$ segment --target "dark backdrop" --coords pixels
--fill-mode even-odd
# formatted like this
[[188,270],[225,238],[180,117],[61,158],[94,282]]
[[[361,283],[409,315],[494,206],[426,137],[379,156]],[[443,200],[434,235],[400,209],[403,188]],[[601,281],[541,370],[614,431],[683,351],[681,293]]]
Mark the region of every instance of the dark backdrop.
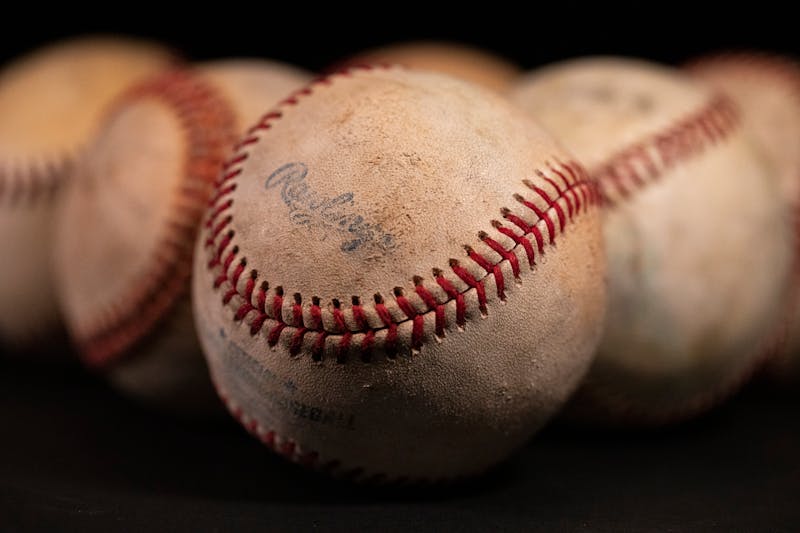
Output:
[[525,10],[498,2],[480,1],[469,7],[465,3],[449,4],[410,2],[368,2],[358,10],[335,2],[319,6],[294,3],[259,2],[256,7],[229,1],[205,6],[158,8],[144,4],[119,3],[91,8],[70,7],[45,8],[32,3],[16,3],[17,14],[7,17],[0,40],[3,44],[1,61],[32,47],[57,38],[88,32],[120,32],[163,40],[197,59],[244,55],[259,55],[291,62],[316,70],[359,50],[397,40],[418,39],[449,39],[474,44],[504,55],[529,68],[547,62],[585,54],[617,54],[636,55],[673,64],[712,49],[741,48],[762,48],[790,54],[800,51],[796,18],[776,2],[585,2],[552,0],[524,3]]
[[[574,531],[685,530],[797,531],[800,527],[800,387],[761,379],[719,410],[699,420],[653,433],[577,431],[553,425],[491,475],[457,487],[398,491],[359,488],[337,483],[285,464],[230,421],[204,425],[154,413],[118,397],[107,385],[73,365],[0,360],[0,531],[251,530],[441,530],[445,529]],[[554,0],[526,4],[526,12],[494,2],[450,6],[381,2],[353,10],[342,6],[262,3],[257,8],[235,2],[178,8],[175,14],[131,2],[54,8],[15,2],[16,13],[6,12],[0,38],[0,62],[54,39],[90,32],[118,32],[163,40],[197,60],[259,54],[317,70],[362,49],[401,39],[449,39],[474,44],[511,58],[526,68],[581,54],[629,54],[674,64],[713,49],[758,48],[794,55],[800,51],[795,17],[773,5],[760,2],[712,5],[667,2],[605,3],[584,4]]]

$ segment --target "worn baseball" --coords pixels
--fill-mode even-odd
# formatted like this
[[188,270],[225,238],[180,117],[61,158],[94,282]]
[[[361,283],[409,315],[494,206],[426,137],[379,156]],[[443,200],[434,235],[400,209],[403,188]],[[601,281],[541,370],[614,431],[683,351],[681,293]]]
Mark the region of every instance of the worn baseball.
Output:
[[136,40],[97,37],[74,40],[49,46],[17,60],[0,71],[0,255],[3,259],[0,265],[0,340],[21,349],[44,345],[61,327],[51,269],[52,219],[59,191],[69,175],[76,158],[99,124],[104,109],[128,84],[162,69],[173,57],[161,46]]
[[467,45],[443,42],[420,42],[399,43],[362,52],[349,60],[347,64],[368,64],[372,63],[396,64],[416,69],[442,73],[497,91],[504,91],[522,72],[518,66],[501,57]]
[[186,412],[199,412],[216,403],[194,330],[188,296],[193,246],[199,219],[209,200],[212,184],[240,133],[265,110],[310,79],[308,75],[285,65],[264,61],[239,61],[212,62],[192,69],[167,71],[132,88],[116,103],[77,167],[73,184],[65,192],[63,205],[59,212],[55,260],[60,300],[70,333],[87,365],[104,371],[121,390],[155,405]]
[[[770,54],[755,52],[740,52],[709,55],[695,60],[687,67],[692,75],[730,96],[741,108],[744,125],[749,129],[774,166],[775,172],[771,175],[778,182],[784,202],[791,206],[795,214],[792,223],[797,235],[796,240],[800,238],[800,173],[800,65],[790,59]],[[785,318],[785,330],[775,349],[775,357],[770,366],[781,376],[789,375],[800,376],[800,239],[795,247],[795,274],[793,293]]]
[[599,337],[605,307],[604,265],[596,190],[581,168],[538,127],[492,92],[434,73],[367,67],[349,70],[312,84],[258,121],[223,172],[197,244],[193,288],[196,323],[215,385],[231,411],[254,436],[288,459],[359,481],[440,480],[480,473],[515,450],[562,405],[584,375]]
[[575,153],[598,183],[608,207],[604,229],[609,265],[609,307],[604,336],[588,378],[573,406],[586,420],[634,424],[657,424],[691,416],[713,405],[731,392],[753,371],[780,321],[783,301],[790,283],[793,238],[789,223],[790,216],[763,156],[741,126],[736,107],[729,100],[694,83],[680,71],[640,61],[617,58],[587,58],[550,66],[524,77],[510,93],[511,99],[534,115]]

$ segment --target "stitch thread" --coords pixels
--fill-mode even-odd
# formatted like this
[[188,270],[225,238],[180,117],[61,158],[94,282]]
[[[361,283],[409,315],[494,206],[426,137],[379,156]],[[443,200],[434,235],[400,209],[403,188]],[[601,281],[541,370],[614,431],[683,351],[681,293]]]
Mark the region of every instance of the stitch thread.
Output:
[[[549,213],[557,212],[562,230],[565,222],[558,201],[565,200],[570,220],[580,212],[600,203],[599,190],[578,164],[555,161],[547,165],[548,171],[563,181],[563,190],[552,181],[557,197],[548,200],[547,210],[539,210],[535,203],[537,220],[530,223],[509,208],[503,207],[498,212],[511,226],[492,219],[491,226],[501,237],[494,239],[485,231],[478,232],[479,240],[500,256],[500,261],[494,263],[466,245],[467,258],[485,271],[486,275],[478,279],[455,259],[450,260],[450,267],[457,279],[449,280],[441,268],[431,269],[435,285],[427,287],[422,276],[413,276],[414,292],[408,293],[400,286],[392,291],[397,311],[393,314],[381,293],[375,293],[369,314],[360,296],[352,296],[349,313],[342,309],[341,300],[332,300],[325,316],[319,296],[311,296],[310,305],[303,306],[304,297],[298,293],[293,295],[289,316],[284,318],[283,288],[271,289],[266,279],[257,285],[258,271],[251,270],[242,290],[240,278],[247,263],[244,257],[239,263],[241,267],[228,274],[233,259],[240,251],[234,243],[235,231],[228,229],[234,217],[228,211],[233,206],[232,189],[227,183],[240,175],[248,155],[246,149],[258,142],[258,133],[269,130],[272,122],[283,117],[280,110],[269,112],[246,133],[245,140],[238,144],[233,156],[225,165],[216,185],[217,192],[208,205],[209,214],[204,226],[207,237],[204,243],[211,256],[206,267],[214,273],[214,289],[220,289],[228,283],[222,302],[225,306],[238,299],[233,321],[250,320],[250,334],[254,335],[271,326],[266,340],[269,346],[277,345],[284,330],[289,330],[287,348],[293,358],[301,353],[305,338],[309,337],[311,360],[317,362],[323,359],[327,337],[334,337],[336,363],[345,363],[351,347],[355,347],[364,363],[372,362],[376,344],[380,343],[383,352],[390,360],[398,356],[401,346],[398,330],[399,323],[411,321],[410,353],[421,351],[425,339],[424,314],[434,312],[434,340],[439,343],[446,337],[447,325],[446,306],[455,305],[455,328],[461,330],[466,327],[468,311],[465,293],[475,288],[482,314],[486,312],[484,283],[490,272],[494,277],[499,298],[504,295],[505,283],[499,263],[504,262],[509,265],[515,280],[520,280],[520,263],[513,249],[520,247],[532,270],[536,265],[536,257],[544,254],[544,239],[537,224],[544,222],[552,245],[555,241],[555,229]],[[452,482],[461,478],[455,477],[441,479],[397,477],[391,479],[383,473],[368,474],[361,466],[344,468],[340,460],[321,462],[317,451],[304,451],[297,442],[261,425],[236,404],[212,377],[212,381],[227,408],[246,430],[275,452],[289,460],[340,478],[364,483],[401,485]],[[282,102],[279,106],[296,105],[301,97],[312,95],[314,87],[331,85],[332,75],[314,81]],[[374,67],[351,67],[339,75],[348,76],[351,70],[369,70]],[[514,243],[510,250],[502,245],[502,236]],[[230,245],[229,260],[223,256]],[[441,291],[446,298],[437,298],[437,291]],[[419,298],[418,302],[412,301],[411,294]],[[530,239],[537,241],[535,249]]]
[[[485,231],[479,232],[478,239],[500,257],[494,260],[464,244],[465,258],[451,258],[448,265],[454,279],[446,277],[442,268],[432,270],[435,286],[427,287],[422,276],[413,276],[414,288],[410,293],[397,286],[392,292],[393,301],[390,307],[382,294],[374,294],[374,305],[367,312],[359,296],[351,296],[352,304],[348,309],[336,298],[323,308],[315,295],[312,304],[304,307],[302,295],[294,295],[293,305],[285,305],[282,288],[269,289],[269,282],[263,281],[254,303],[251,290],[260,274],[252,269],[243,288],[240,280],[247,257],[240,259],[235,270],[230,268],[240,253],[231,224],[234,201],[231,196],[249,154],[248,150],[259,141],[259,134],[271,128],[272,123],[284,116],[279,108],[297,105],[302,98],[312,94],[315,86],[331,84],[330,78],[323,78],[294,93],[247,131],[234,154],[224,166],[211,201],[204,226],[207,237],[204,242],[210,257],[206,266],[214,272],[213,288],[222,290],[222,304],[233,306],[235,321],[249,320],[251,336],[266,330],[267,346],[274,347],[283,339],[292,357],[300,354],[306,337],[310,338],[312,360],[319,361],[324,357],[326,343],[331,346],[331,353],[337,362],[345,364],[352,349],[361,354],[361,361],[372,361],[375,347],[379,345],[389,358],[396,357],[404,345],[410,355],[421,351],[426,340],[425,315],[432,313],[434,324],[433,339],[440,342],[446,335],[447,325],[446,306],[455,304],[456,328],[463,329],[467,324],[468,312],[465,294],[471,291],[476,295],[479,313],[484,317],[489,312],[486,285],[491,275],[498,299],[505,300],[507,283],[502,267],[508,265],[515,281],[519,281],[521,268],[516,252],[522,249],[531,269],[536,266],[536,257],[545,253],[544,237],[538,225],[546,226],[548,244],[555,245],[556,237],[576,215],[600,203],[600,195],[595,184],[577,163],[551,160],[534,173],[552,188],[551,193],[527,179],[521,182],[530,195],[515,194],[513,198],[537,218],[533,223],[525,222],[525,215],[503,207],[498,214],[513,225],[507,227],[497,219],[489,222],[499,237],[493,238]],[[397,327],[410,321],[411,330],[408,338],[401,339]],[[513,242],[509,249],[500,244],[505,239]],[[359,71],[385,67],[367,67],[353,67]],[[437,299],[436,292],[441,290],[445,299]],[[352,69],[341,75],[349,76]]]
[[29,162],[26,168],[3,167],[0,162],[0,207],[14,208],[19,207],[30,207],[43,203],[49,204],[55,199],[65,180],[74,164],[74,157],[63,155],[61,157],[39,163]]
[[[641,141],[620,150],[590,173],[595,178],[609,208],[628,200],[636,191],[661,178],[665,172],[684,162],[700,155],[711,147],[723,142],[741,126],[741,112],[734,102],[725,95],[716,94],[701,109],[680,119],[664,130],[650,135]],[[623,420],[645,421],[656,425],[672,423],[682,420],[712,405],[720,398],[739,388],[758,367],[765,356],[760,356],[751,369],[719,390],[691,397],[678,407],[661,412],[640,412],[625,396],[599,382],[592,382],[590,387],[581,387],[572,400],[573,405],[583,406],[587,412],[593,409],[589,406],[606,405]]]
[[668,170],[679,164],[696,156],[725,139],[741,123],[738,109],[729,98],[716,94],[707,104],[697,111],[683,118],[664,130],[647,136],[641,141],[618,151],[590,172],[597,181],[605,202],[611,207],[615,204],[626,200],[636,191],[657,180]]
[[462,476],[435,479],[429,478],[410,478],[406,476],[402,476],[391,478],[385,473],[368,473],[363,467],[354,467],[344,468],[339,460],[333,460],[321,461],[319,452],[312,450],[306,450],[299,442],[264,427],[254,418],[248,415],[227,393],[213,378],[212,381],[219,396],[228,410],[246,431],[275,453],[293,463],[340,479],[367,485],[388,485],[397,486],[454,483],[460,480]]
[[[131,102],[147,99],[156,99],[166,104],[179,119],[187,138],[183,181],[176,192],[181,200],[174,205],[164,228],[164,234],[157,249],[161,251],[150,271],[139,281],[131,284],[132,292],[121,300],[124,304],[114,305],[103,311],[101,319],[95,321],[93,326],[78,334],[79,342],[88,364],[95,366],[106,365],[116,360],[136,342],[152,330],[156,324],[188,290],[192,256],[193,241],[213,184],[230,146],[235,142],[235,128],[236,118],[229,104],[210,86],[189,71],[175,70],[138,85],[123,95],[114,109]],[[238,268],[232,274],[238,277],[242,274]]]

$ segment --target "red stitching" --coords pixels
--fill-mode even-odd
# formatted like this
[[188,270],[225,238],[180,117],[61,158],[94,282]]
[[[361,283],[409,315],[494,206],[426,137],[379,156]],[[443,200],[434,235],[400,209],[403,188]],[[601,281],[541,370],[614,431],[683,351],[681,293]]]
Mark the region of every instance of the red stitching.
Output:
[[487,301],[484,286],[482,280],[478,280],[470,274],[468,270],[461,266],[457,259],[450,259],[450,268],[460,279],[470,287],[476,290],[480,310],[483,315],[487,315]]
[[605,201],[614,204],[627,198],[635,191],[642,188],[662,175],[664,171],[703,152],[707,148],[725,139],[739,124],[739,115],[736,107],[726,96],[714,95],[708,103],[699,110],[681,119],[665,130],[654,134],[631,146],[623,148],[606,160],[591,173],[596,179]]
[[207,228],[212,226],[215,222],[217,217],[223,212],[231,207],[233,202],[230,198],[223,203],[215,208],[212,212],[206,223]]
[[[232,279],[232,287],[228,291],[223,299],[225,301],[230,301],[231,298],[239,292],[236,289],[236,285],[246,265],[246,259],[242,258],[244,259],[240,260],[233,274]],[[231,253],[226,261],[226,267],[230,265],[232,262],[235,254]],[[239,312],[238,310],[237,314],[241,311],[241,307]]]
[[362,330],[368,330],[369,328],[368,322],[362,306],[361,306],[359,297],[354,296],[352,299],[353,300],[351,309],[352,311],[354,320],[356,324],[357,329]]
[[282,309],[283,305],[283,288],[279,286],[274,289],[274,292],[270,318],[283,323]]
[[371,362],[372,353],[374,342],[375,335],[374,330],[369,330],[365,335],[362,341],[361,350],[361,360],[364,362]]
[[[432,270],[435,286],[445,295],[443,300],[425,284],[423,277],[413,276],[414,290],[407,294],[400,286],[392,294],[397,313],[395,317],[381,294],[375,294],[371,313],[366,311],[359,297],[354,296],[348,310],[339,299],[333,299],[327,309],[331,322],[325,322],[319,298],[312,296],[312,303],[304,313],[301,295],[296,295],[290,320],[281,315],[283,296],[273,289],[272,309],[265,309],[268,287],[265,281],[257,295],[257,302],[252,302],[252,292],[240,290],[238,280],[242,269],[231,271],[233,259],[239,252],[233,228],[224,232],[230,225],[233,192],[249,149],[256,142],[253,131],[270,129],[272,123],[282,117],[281,111],[270,111],[252,128],[217,180],[214,199],[209,205],[205,244],[210,253],[208,268],[216,271],[215,288],[224,287],[222,303],[235,305],[234,319],[242,320],[253,311],[257,311],[250,324],[253,336],[268,326],[267,343],[275,347],[287,327],[293,332],[284,340],[292,356],[301,353],[305,335],[314,335],[311,359],[320,360],[326,352],[327,338],[336,337],[331,347],[337,361],[344,363],[350,350],[360,351],[362,360],[368,361],[378,339],[389,357],[395,357],[401,348],[398,325],[409,320],[411,329],[408,347],[413,353],[422,349],[426,338],[425,315],[431,313],[434,320],[433,336],[438,339],[445,337],[447,326],[447,304],[455,303],[456,328],[466,328],[468,314],[466,292],[474,291],[481,315],[488,314],[488,300],[485,285],[491,275],[499,299],[506,299],[506,281],[502,265],[508,264],[515,279],[520,279],[521,268],[517,253],[523,250],[531,269],[536,266],[536,253],[545,254],[544,237],[538,225],[543,224],[547,228],[549,245],[555,244],[556,237],[576,215],[599,203],[599,196],[594,183],[577,163],[551,160],[533,174],[542,180],[542,186],[523,179],[524,187],[534,195],[529,199],[518,193],[513,196],[523,210],[500,208],[500,214],[517,228],[507,227],[495,219],[490,226],[497,231],[497,237],[492,237],[486,232],[479,232],[478,238],[486,253],[470,245],[464,245],[466,258],[474,267],[454,258],[449,261],[449,269],[455,279],[449,280],[440,268]],[[303,98],[313,93],[313,87],[330,84],[318,80],[285,100],[280,106],[295,106]],[[380,324],[370,324],[370,315],[378,320]],[[385,331],[385,336],[377,337],[378,331]],[[502,244],[507,238],[511,247]],[[497,254],[498,260],[486,254]]]
[[318,297],[314,297],[312,300],[312,306],[310,311],[311,319],[311,329],[316,330],[322,330],[323,326],[322,313],[320,305],[320,301]]
[[[512,269],[513,276],[518,279],[520,274],[520,269],[517,257],[512,250],[507,250],[500,244],[496,241],[488,236],[485,232],[479,232],[479,238],[488,246],[506,260],[508,261]],[[493,268],[497,268],[496,264]]]
[[417,311],[411,305],[406,297],[402,293],[402,288],[395,288],[395,299],[397,303],[399,308],[405,313],[407,317],[412,319],[418,315]]
[[206,246],[211,246],[218,235],[230,224],[232,220],[232,216],[228,215],[214,227],[209,236],[205,242]]
[[[701,109],[677,121],[670,127],[616,153],[593,173],[607,202],[613,204],[623,201],[635,191],[660,178],[664,171],[702,153],[707,149],[723,141],[737,128],[740,122],[738,109],[726,96],[716,95]],[[590,386],[582,387],[571,402],[585,413],[591,412],[595,420],[610,416],[620,421],[652,425],[659,425],[677,422],[702,411],[739,388],[760,364],[757,360],[743,375],[737,376],[722,387],[687,399],[681,404],[671,403],[661,411],[642,410],[616,387],[609,387],[603,383],[594,380]]]
[[[190,147],[184,166],[184,182],[178,186],[178,198],[170,219],[165,223],[166,233],[161,242],[152,269],[125,299],[125,306],[113,306],[102,311],[103,318],[86,330],[90,333],[76,332],[87,363],[94,365],[107,364],[119,357],[134,343],[151,330],[187,290],[191,266],[192,250],[186,243],[192,242],[196,233],[196,224],[200,221],[215,183],[226,153],[234,143],[236,118],[229,104],[211,87],[188,71],[175,70],[139,84],[121,96],[111,109],[112,114],[131,102],[149,99],[156,99],[166,104],[178,117],[187,136],[186,144]],[[218,236],[230,222],[226,217],[213,228],[213,237]]]
[[[495,282],[498,296],[501,300],[505,300],[505,281],[501,270],[499,264],[492,264],[486,258],[479,254],[468,245],[464,247],[468,254],[468,257],[471,259],[484,269],[487,273],[494,274]],[[483,292],[483,285],[478,289],[480,301]],[[461,275],[458,276],[464,279]]]
[[0,207],[30,207],[42,203],[49,203],[55,199],[64,182],[65,177],[69,175],[74,162],[74,156],[64,155],[59,158],[39,163],[30,160],[25,167],[10,167],[8,162],[0,162]]
[[492,220],[492,226],[502,234],[512,239],[516,245],[522,245],[528,259],[529,265],[531,268],[535,266],[535,254],[532,245],[529,240],[520,235],[518,235],[510,229],[505,227],[497,220]]
[[[539,219],[545,221],[548,231],[550,244],[554,244],[555,232],[555,226],[552,220],[549,216],[545,216],[545,210],[540,208],[533,202],[526,199],[521,194],[514,194],[514,199],[529,209],[534,211]],[[539,244],[542,237],[541,233],[536,232],[536,238],[540,253],[544,253],[543,243]],[[512,221],[523,227],[517,216]],[[530,227],[528,232],[534,232],[534,228]],[[522,182],[525,183],[526,179]]]
[[[542,189],[528,180],[526,184],[548,203],[548,208],[555,208],[558,218],[560,232],[563,232],[566,222],[566,217],[560,205],[550,198],[550,196]],[[541,170],[537,170],[536,175],[543,179],[552,183],[552,180],[548,179]],[[551,231],[550,243],[554,244],[555,235]],[[561,197],[561,193],[559,190],[559,197]]]
[[323,331],[317,333],[317,337],[314,343],[312,350],[312,359],[315,361],[319,361],[322,359],[322,355],[324,351],[324,346],[327,333]]
[[[553,179],[548,177],[542,173],[540,177],[550,184],[554,188],[555,188],[559,197],[563,196],[567,203],[568,209],[567,217],[571,220],[574,214],[574,209],[570,195],[564,194],[558,185]],[[563,223],[561,229],[563,232]]]
[[464,328],[466,324],[466,302],[463,294],[457,290],[449,280],[445,278],[441,270],[435,269],[433,273],[437,283],[445,292],[450,300],[456,300],[456,323],[459,328]]
[[381,472],[368,472],[365,468],[358,466],[351,466],[344,469],[340,460],[328,460],[321,463],[319,451],[313,450],[307,450],[296,440],[280,434],[274,430],[266,428],[259,423],[257,419],[249,415],[233,401],[212,376],[212,382],[219,396],[226,408],[244,429],[272,451],[290,462],[330,475],[336,478],[369,485],[395,485],[445,483],[459,482],[461,475],[450,478],[436,479],[423,477],[413,478],[402,476],[392,478]]
[[293,326],[298,327],[302,327],[303,316],[302,307],[302,296],[298,293],[294,293],[294,302],[292,306],[292,312]]
[[319,455],[314,451],[304,452],[298,443],[290,439],[280,437],[273,431],[263,429],[256,419],[246,415],[240,407],[236,405],[220,387],[216,386],[218,394],[229,411],[246,430],[274,452],[288,460],[311,468],[316,467]]

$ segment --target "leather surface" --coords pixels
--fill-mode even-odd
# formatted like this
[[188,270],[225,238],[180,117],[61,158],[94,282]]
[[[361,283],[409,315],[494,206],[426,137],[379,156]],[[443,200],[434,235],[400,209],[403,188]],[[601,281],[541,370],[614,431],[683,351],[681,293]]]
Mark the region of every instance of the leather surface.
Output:
[[[509,454],[550,417],[577,385],[588,366],[603,320],[605,291],[598,206],[585,204],[561,229],[554,223],[555,245],[547,245],[531,270],[523,250],[491,227],[506,205],[533,225],[537,218],[514,199],[515,193],[532,198],[525,178],[556,195],[553,186],[535,172],[569,156],[515,109],[491,93],[439,75],[390,69],[369,71],[356,70],[312,86],[311,93],[280,109],[284,116],[273,121],[246,150],[230,208],[219,215],[233,220],[207,247],[208,228],[198,238],[193,286],[194,307],[198,330],[215,381],[233,412],[260,437],[298,460],[316,452],[318,466],[337,460],[344,471],[361,467],[367,475],[435,479],[480,472]],[[495,278],[465,256],[467,243],[494,263],[501,257],[477,237],[485,229],[518,257],[521,268],[517,281],[507,260],[501,263],[507,301],[499,301]],[[236,321],[235,315],[244,304],[253,269],[256,286],[268,282],[267,307],[285,294],[279,315],[272,315],[255,335],[256,311]],[[229,229],[233,237],[220,255],[236,252],[233,264],[247,267],[234,288],[232,278],[213,288],[223,268],[207,266]],[[436,334],[434,313],[415,295],[414,277],[444,304],[447,326],[443,336]],[[458,328],[456,305],[434,281],[436,267],[466,298],[466,324]],[[478,293],[449,270],[450,259],[456,259],[486,286],[486,314],[481,316]],[[379,318],[377,292],[397,325],[399,351],[394,359],[388,349],[389,333]],[[396,300],[401,292],[419,312],[423,326],[419,346],[415,346],[412,320],[404,318]],[[376,339],[371,361],[362,361],[365,324],[359,324],[352,305],[358,300]],[[276,317],[287,323],[274,347],[269,344]],[[320,338],[320,326],[326,333],[321,361],[314,361],[314,345]],[[293,319],[295,292],[301,296],[302,325]],[[347,330],[337,329],[335,300],[339,302]],[[290,355],[292,340],[298,334],[303,337],[297,355]],[[314,327],[313,310],[318,297],[322,323]],[[223,297],[233,288],[240,292],[223,305]],[[539,204],[556,221],[556,209]],[[562,196],[558,205],[567,213],[567,200]],[[544,219],[536,226],[548,236]],[[339,348],[349,341],[345,355]]]

